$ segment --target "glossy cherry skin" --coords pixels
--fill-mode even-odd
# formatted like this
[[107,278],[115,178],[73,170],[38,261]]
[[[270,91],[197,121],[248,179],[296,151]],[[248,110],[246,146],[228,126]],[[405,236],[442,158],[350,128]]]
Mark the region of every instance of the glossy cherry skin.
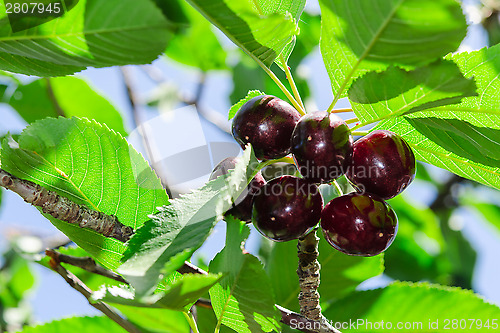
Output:
[[321,226],[326,239],[334,248],[349,255],[366,256],[373,256],[379,254],[387,249],[391,244],[396,236],[398,223],[395,213],[389,205],[384,200],[377,196],[372,194],[368,194],[351,193],[349,194],[335,198],[326,205],[322,212],[321,219]]
[[272,180],[262,187],[258,194],[255,195],[253,205],[253,221],[254,225],[261,234],[270,239],[276,241],[287,241],[299,238],[306,235],[314,226],[318,224],[323,206],[323,200],[321,195],[317,186],[309,181],[291,176],[283,176]]
[[291,151],[301,174],[305,178],[311,181],[319,183],[330,182],[344,174],[344,170],[352,152],[353,139],[349,128],[345,122],[335,114],[330,114],[324,110],[304,115],[297,124],[293,132],[291,142]]
[[374,193],[384,199],[389,199],[399,194],[412,182],[415,177],[416,169],[416,161],[413,151],[403,138],[392,132],[384,130],[378,130],[372,132],[354,143],[351,161],[346,173],[346,177],[362,192]]
[[[252,202],[254,195],[258,192],[260,188],[266,184],[266,182],[260,171],[250,182],[247,188],[234,202],[232,208],[228,210],[225,214],[234,216],[242,221],[249,222],[251,221],[252,213]],[[210,177],[210,181],[219,177],[219,176],[227,174],[231,170],[235,168],[238,158],[232,157],[228,157],[220,162],[214,169]]]
[[232,124],[232,134],[236,141],[244,148],[250,142],[258,159],[274,159],[284,157],[290,153],[290,139],[296,124],[300,120],[300,115],[296,109],[286,102],[276,97],[268,95],[264,95],[255,97],[248,101],[237,111]]

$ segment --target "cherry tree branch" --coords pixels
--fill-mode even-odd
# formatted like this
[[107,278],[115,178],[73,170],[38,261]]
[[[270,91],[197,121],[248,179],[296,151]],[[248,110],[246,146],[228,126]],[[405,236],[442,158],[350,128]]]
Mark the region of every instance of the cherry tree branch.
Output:
[[[298,330],[305,333],[342,333],[336,329],[321,315],[318,320],[308,318],[301,314],[296,313],[281,306],[275,303],[276,308],[280,311],[282,317],[281,322],[290,327]],[[201,272],[197,274],[208,274],[208,273],[192,264],[190,264],[193,270],[188,273],[195,273],[195,275],[197,271]],[[201,307],[202,306],[207,307],[211,307],[211,304],[209,300],[203,300]],[[305,245],[305,249],[309,249],[309,247]],[[315,238],[317,238],[314,231],[313,233]],[[317,250],[317,240],[316,242],[316,252]],[[183,273],[180,269],[179,272]]]
[[[282,317],[281,321],[287,325],[302,332],[309,333],[341,333],[330,325],[326,319],[316,320],[309,319],[302,315],[294,312],[276,304],[276,308],[280,311]],[[55,251],[47,250],[46,254],[58,262],[66,263],[83,269],[115,280],[123,283],[128,284],[121,276],[98,265],[90,257],[83,258],[65,255],[58,253]],[[177,271],[183,274],[198,274],[207,275],[208,273],[202,269],[190,263],[186,262],[186,264]],[[212,308],[211,300],[201,298],[196,301],[195,305],[201,307],[208,308]]]
[[20,179],[0,168],[0,186],[12,191],[16,193],[20,196],[28,203],[41,208],[42,212],[50,215],[57,219],[73,224],[76,224],[83,228],[91,229],[104,236],[114,238],[125,243],[130,238],[133,233],[133,229],[120,223],[115,216],[92,210],[83,205],[79,205],[67,198],[63,197],[52,191],[50,191],[30,181]]
[[[27,202],[42,209],[42,211],[60,220],[76,224],[83,228],[91,229],[107,237],[111,237],[124,242],[128,241],[134,233],[131,227],[122,225],[115,216],[107,215],[101,212],[94,211],[84,206],[79,205],[30,181],[20,179],[0,168],[0,186],[17,193]],[[61,261],[94,273],[108,277],[123,283],[127,283],[122,277],[97,265],[91,258],[79,258],[61,254],[47,249],[46,254],[51,257],[51,268],[64,278],[72,287],[89,299],[92,291],[70,272],[60,265]],[[321,315],[318,320],[309,318],[276,305],[282,315],[282,322],[303,332],[328,333],[340,333],[330,325]],[[135,327],[117,314],[104,303],[90,304],[98,309],[132,333],[140,333]],[[299,254],[301,247],[304,254],[302,270],[306,272],[311,268],[311,276],[314,276],[314,264],[308,269],[312,257],[307,256],[314,256],[314,245],[311,249],[310,239],[306,237],[299,246]],[[186,261],[183,266],[177,270],[181,273],[209,274],[204,270]],[[207,307],[212,306],[208,300],[199,300],[197,305]],[[301,287],[304,286],[302,293],[312,286],[301,282]],[[314,310],[310,308],[305,312]]]
[[60,263],[58,260],[59,256],[55,255],[55,251],[46,251],[46,253],[51,259],[49,263],[50,267],[56,272],[74,289],[83,295],[88,301],[90,305],[100,311],[109,318],[114,321],[129,333],[141,333],[141,331],[130,322],[121,316],[117,313],[109,306],[106,303],[97,301],[91,301],[92,290],[85,285],[80,279],[60,265]]
[[46,250],[45,253],[53,259],[60,263],[66,263],[73,266],[78,267],[92,273],[100,275],[117,281],[122,283],[129,284],[122,276],[104,268],[96,263],[94,259],[90,257],[79,257],[67,255],[57,252],[53,250]]
[[[16,193],[20,196],[28,203],[41,208],[43,212],[52,216],[62,221],[78,225],[82,228],[93,230],[106,237],[114,238],[124,243],[128,241],[134,233],[133,229],[120,223],[116,216],[104,214],[104,213],[92,210],[83,205],[79,205],[66,198],[46,189],[41,186],[30,181],[20,179],[0,168],[0,187],[3,187]],[[183,267],[179,268],[179,272],[186,273],[207,274],[205,271],[197,267],[186,261]]]
[[321,313],[320,300],[320,296],[317,290],[320,283],[320,269],[321,267],[317,259],[319,254],[318,247],[319,239],[316,234],[316,231],[312,231],[303,238],[299,239],[297,247],[299,262],[297,272],[299,279],[300,288],[301,290],[298,297],[301,314],[310,319],[320,321],[324,318]]

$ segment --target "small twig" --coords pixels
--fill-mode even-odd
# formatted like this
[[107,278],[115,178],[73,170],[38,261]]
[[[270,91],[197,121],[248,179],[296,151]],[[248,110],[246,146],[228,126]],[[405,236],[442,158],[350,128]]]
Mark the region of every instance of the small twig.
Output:
[[[203,74],[197,88],[197,92],[195,95],[194,99],[187,99],[180,95],[177,96],[177,99],[182,103],[186,105],[194,105],[198,114],[203,118],[218,128],[224,133],[231,135],[231,129],[226,117],[221,114],[213,109],[206,106],[202,106],[200,102],[201,98],[202,92],[204,88],[205,75]],[[158,84],[161,84],[167,81],[160,70],[156,71],[148,66],[141,66],[141,68],[148,77],[154,82]]]
[[55,110],[58,115],[64,117],[65,117],[65,113],[64,111],[58,102],[54,92],[53,89],[50,79],[51,78],[45,78],[47,93],[49,98],[52,102]]
[[123,79],[124,84],[129,102],[134,121],[134,125],[138,130],[141,136],[146,153],[149,158],[151,162],[151,167],[159,177],[161,181],[163,186],[167,192],[169,198],[172,198],[172,193],[167,183],[166,178],[163,173],[160,165],[155,161],[155,157],[152,150],[148,135],[145,130],[140,118],[139,109],[136,102],[136,98],[132,86],[132,81],[129,73],[126,68],[120,67]]
[[57,258],[57,256],[51,256],[55,253],[52,251],[47,251],[46,253],[51,259],[49,263],[51,268],[61,276],[74,289],[83,295],[88,301],[90,305],[100,311],[105,315],[115,322],[128,332],[133,333],[141,333],[141,331],[130,322],[121,316],[117,313],[109,306],[103,302],[99,302],[91,301],[92,290],[89,288],[80,280],[73,274],[60,265],[60,263]]
[[324,319],[321,313],[320,300],[320,296],[317,290],[320,283],[320,269],[321,267],[317,259],[319,254],[318,249],[319,238],[316,235],[316,231],[312,231],[303,238],[299,239],[297,247],[298,251],[299,263],[297,271],[301,291],[300,292],[298,298],[300,306],[300,311],[306,318],[321,322]]
[[195,304],[197,306],[209,309],[212,309],[212,305],[210,300],[208,299],[201,298],[197,300]]
[[[112,279],[125,284],[130,284],[122,276],[112,271],[108,270],[101,266],[97,264],[93,258],[89,257],[79,257],[62,254],[53,250],[46,250],[45,252],[46,254],[50,253],[50,257],[56,258],[58,262],[66,263],[73,266],[78,267],[91,273],[98,274],[105,277]],[[186,261],[182,267],[177,270],[180,274],[202,274],[207,275],[208,273],[202,269]],[[206,301],[202,299],[199,300],[201,306],[206,305]]]
[[38,185],[30,181],[20,179],[0,168],[0,186],[12,191],[19,195],[28,203],[41,208],[42,212],[50,215],[57,219],[73,224],[77,224],[81,227],[93,230],[100,234],[125,242],[130,238],[133,233],[133,229],[120,223],[115,216],[102,213],[77,204],[69,199],[61,196]]
[[46,250],[45,253],[49,256],[55,260],[60,263],[66,263],[76,267],[78,267],[92,273],[100,275],[117,281],[123,283],[128,284],[128,282],[121,276],[111,271],[104,268],[96,263],[94,259],[90,257],[79,257],[62,254],[58,252],[51,250]]
[[190,101],[182,100],[182,102],[188,105],[193,105],[196,109],[198,114],[205,119],[214,125],[227,134],[231,135],[231,131],[230,127],[226,118],[219,113],[215,111],[201,105],[201,99],[204,91],[206,78],[206,73],[203,72],[199,80],[195,95],[194,100]]
[[185,99],[179,98],[184,104],[189,105],[193,105],[196,109],[197,113],[202,117],[217,127],[223,132],[227,134],[231,135],[231,130],[226,118],[216,111],[206,107],[202,106],[201,101],[204,90],[205,89],[206,73],[203,72],[200,77],[194,98],[194,99],[190,101]]
[[[282,315],[282,322],[287,325],[297,329],[302,332],[327,333],[341,333],[334,328],[323,317],[322,321],[318,321],[309,319],[300,314],[291,311],[278,305],[275,305]],[[120,276],[97,265],[91,258],[87,257],[80,258],[61,254],[55,251],[47,250],[46,254],[58,263],[66,263],[83,269],[87,271],[105,276],[123,283],[127,284],[129,283]],[[183,274],[198,274],[207,275],[208,273],[202,269],[190,263],[186,262],[185,265],[177,271]],[[201,298],[196,301],[195,305],[203,308],[212,309],[212,305],[210,300],[203,298]],[[306,328],[312,328],[312,330],[304,329]],[[96,265],[99,269],[94,269]],[[93,261],[89,263],[90,259]]]
[[177,270],[179,273],[184,274],[198,274],[207,275],[208,273],[204,270],[198,267],[193,264],[186,261],[182,267]]

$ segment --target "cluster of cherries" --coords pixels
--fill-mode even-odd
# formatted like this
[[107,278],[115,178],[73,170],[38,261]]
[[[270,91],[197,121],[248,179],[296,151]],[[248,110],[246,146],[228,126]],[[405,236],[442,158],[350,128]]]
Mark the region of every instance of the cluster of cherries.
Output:
[[[288,103],[274,96],[264,95],[253,98],[244,104],[236,114],[232,126],[232,135],[243,148],[250,142],[258,159],[265,160],[279,159],[291,153],[301,177],[286,175],[266,181],[260,172],[249,183],[248,190],[239,197],[231,209],[225,214],[230,214],[244,221],[252,221],[261,234],[274,241],[287,241],[305,236],[321,221],[321,226],[327,241],[336,249],[351,255],[371,256],[379,254],[389,247],[397,232],[397,216],[385,201],[401,193],[414,180],[416,168],[415,157],[410,147],[400,136],[388,131],[374,131],[353,143],[351,131],[345,122],[335,114],[322,111],[307,114],[303,117]],[[323,199],[317,184],[332,182],[344,174],[357,191],[335,198],[323,207]],[[237,160],[229,157],[217,165],[212,174],[213,179],[234,169]]]

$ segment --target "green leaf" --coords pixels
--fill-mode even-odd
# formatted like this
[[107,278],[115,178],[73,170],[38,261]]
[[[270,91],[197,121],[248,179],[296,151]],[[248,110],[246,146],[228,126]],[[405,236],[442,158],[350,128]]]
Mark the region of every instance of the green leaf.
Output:
[[458,66],[465,77],[474,77],[476,82],[478,95],[463,99],[461,103],[457,105],[444,106],[436,109],[442,112],[457,112],[457,111],[484,114],[490,117],[494,116],[494,120],[500,120],[500,96],[496,93],[500,87],[500,80],[498,76],[500,61],[500,44],[492,47],[470,52],[465,52],[448,55],[446,58],[454,61]]
[[[215,314],[212,309],[208,309],[203,307],[197,307],[196,311],[198,315],[197,322],[198,328],[200,332],[214,332],[217,325],[217,318]],[[226,326],[221,326],[219,332],[222,333],[234,333],[235,331],[230,328]]]
[[352,79],[369,70],[382,70],[394,64],[412,67],[426,64],[451,52],[456,50],[466,33],[466,22],[459,3],[454,0],[377,0],[370,1],[354,0],[320,0],[322,19],[321,50],[326,68],[331,80],[335,101],[345,96],[346,90],[351,85]]
[[45,324],[31,327],[27,326],[23,328],[22,333],[67,333],[68,331],[75,332],[111,333],[123,333],[124,329],[107,317],[71,317],[73,318],[68,318],[50,322]]
[[243,223],[235,219],[229,218],[227,222],[226,247],[210,262],[209,271],[224,273],[223,279],[210,290],[212,305],[218,319],[218,325],[223,324],[241,333],[270,332],[274,330],[280,331],[279,321],[281,317],[279,311],[275,308],[271,282],[266,274],[262,265],[258,259],[250,254],[242,252],[241,244],[245,241],[249,234],[249,228]]
[[3,255],[2,262],[4,263],[0,269],[0,303],[4,309],[10,307],[14,308],[18,307],[23,300],[26,293],[35,285],[35,277],[32,272],[27,261],[14,251],[10,250]]
[[190,333],[189,325],[182,312],[160,308],[162,309],[152,308],[143,308],[119,305],[117,304],[113,304],[120,312],[126,316],[128,320],[138,327],[142,333]]
[[[201,188],[177,199],[171,200],[170,205],[162,207],[159,213],[154,215],[151,220],[138,230],[129,242],[129,246],[123,258],[124,262],[118,271],[133,285],[138,294],[144,294],[151,290],[158,282],[166,264],[174,258],[179,266],[197,249],[201,246],[217,222],[222,218],[222,214],[231,207],[231,198],[242,191],[253,177],[258,164],[252,149],[248,147],[234,171],[230,172],[227,177],[220,177],[208,183]],[[175,268],[176,265],[169,265]]]
[[75,77],[58,77],[60,78],[42,79],[36,80],[26,85],[19,85],[9,103],[21,116],[26,122],[30,123],[48,117],[55,117],[62,115],[69,118],[73,116],[81,117],[85,117],[107,125],[111,129],[124,136],[128,135],[124,127],[123,120],[119,112],[108,100],[92,89],[86,81]]
[[265,94],[258,90],[252,90],[247,93],[246,97],[242,99],[231,107],[229,111],[228,119],[231,120],[235,115],[238,110],[248,101],[253,98],[258,96],[265,95]]
[[71,74],[89,67],[102,67],[118,65],[151,63],[164,51],[172,28],[172,23],[168,22],[156,5],[150,0],[141,1],[141,6],[137,6],[137,2],[133,0],[81,0],[73,8],[61,17],[35,27],[13,33],[3,7],[0,16],[4,22],[0,24],[0,55],[2,59],[0,69],[29,75],[48,76]]
[[146,296],[137,297],[132,289],[126,286],[119,287],[115,286],[109,287],[105,287],[93,294],[94,301],[101,301],[131,306],[142,307],[163,308],[180,311],[186,311],[216,283],[221,279],[222,274],[210,274],[206,275],[196,274],[181,274],[176,272],[164,282],[155,294]]
[[[321,19],[320,15],[313,15],[303,11],[299,21],[300,34],[297,36],[295,46],[291,55],[288,61],[289,66],[293,69],[298,67],[298,66],[312,51],[317,49],[320,40],[321,26]],[[294,79],[300,78],[299,76],[295,75]],[[302,95],[304,93],[300,91]]]
[[170,21],[178,25],[181,29],[189,24],[189,20],[184,10],[184,6],[182,5],[182,1],[176,0],[153,0],[155,4],[159,7],[166,18]]
[[[348,323],[341,332],[375,332],[374,325],[383,321],[385,326],[380,330],[385,331],[403,330],[407,332],[446,332],[459,330],[489,332],[492,327],[492,320],[500,317],[500,310],[497,306],[487,303],[479,296],[470,291],[466,290],[422,283],[417,284],[401,282],[396,282],[385,288],[367,291],[357,292],[333,304],[324,314],[329,319],[336,323]],[[397,328],[398,323],[408,323],[408,327]],[[452,326],[452,320],[457,320],[459,324],[467,326]],[[349,321],[359,324],[359,326],[349,327]],[[482,327],[476,328],[476,323],[481,322]],[[484,327],[488,320],[490,328]],[[437,326],[428,326],[431,324],[435,324],[437,320]],[[474,322],[468,320],[474,318]],[[371,329],[368,323],[372,324]]]
[[[259,69],[258,65],[250,58],[243,56],[237,64],[232,69],[232,75],[233,89],[229,97],[230,103],[234,105],[246,94],[251,90],[267,91],[266,80],[269,76],[263,71]],[[279,88],[277,87],[281,94],[273,95],[281,98],[286,98]],[[276,85],[273,81],[273,85],[276,86]]]
[[[264,15],[269,15],[275,13],[279,13],[284,15],[290,13],[298,24],[306,3],[306,0],[282,0],[278,1],[274,0],[258,0],[260,12]],[[276,63],[283,71],[285,65],[286,67],[289,58],[296,44],[296,40],[295,35],[292,40],[282,51],[279,58],[276,59]],[[284,62],[280,59],[283,58]]]
[[412,281],[418,281],[425,280],[443,283],[445,278],[449,273],[450,263],[446,260],[447,245],[444,240],[439,225],[439,220],[435,213],[427,207],[423,207],[407,199],[403,196],[398,196],[388,201],[392,208],[397,212],[398,220],[398,233],[392,245],[385,252],[385,274],[394,279]]
[[495,188],[500,188],[500,165],[499,158],[496,152],[500,143],[500,97],[497,92],[500,88],[500,80],[498,76],[498,69],[500,65],[500,45],[471,52],[466,52],[449,56],[459,67],[465,77],[474,76],[476,82],[478,96],[465,97],[459,104],[438,107],[429,111],[418,112],[404,117],[384,121],[378,124],[377,128],[390,130],[403,136],[409,144],[413,147],[417,157],[422,161],[441,167],[461,176]]
[[218,39],[212,30],[212,25],[199,13],[184,1],[179,3],[189,18],[189,27],[184,31],[175,35],[169,43],[166,50],[166,56],[180,63],[196,67],[202,71],[226,69],[226,52],[222,47]]
[[473,289],[472,285],[477,257],[476,251],[464,234],[461,230],[453,230],[450,226],[450,220],[455,210],[446,208],[436,208],[436,212],[440,219],[440,227],[446,247],[446,251],[444,253],[452,267],[447,268],[451,271],[450,276],[446,282],[451,285],[461,287],[465,289]]
[[355,80],[349,90],[349,99],[356,115],[362,123],[374,122],[391,117],[399,116],[443,105],[458,103],[463,97],[476,96],[476,86],[473,79],[466,79],[454,62],[447,60],[441,60],[411,71],[407,71],[401,68],[392,66],[383,72],[370,72]]
[[[36,122],[27,127],[16,141],[12,138],[4,138],[1,154],[2,168],[22,179],[30,180],[75,202],[107,214],[116,215],[121,223],[136,229],[143,225],[149,214],[156,212],[156,207],[168,203],[168,198],[159,180],[142,156],[133,149],[122,136],[95,122],[74,117],[70,119],[62,118],[48,118]],[[115,269],[118,265],[126,246],[118,240],[105,237],[93,231],[45,216],[58,228],[77,244],[88,252],[107,268]]]
[[262,8],[258,8],[253,1],[248,0],[242,1],[218,0],[189,0],[187,1],[208,19],[208,20],[218,28],[232,41],[246,53],[256,61],[269,68],[273,62],[286,46],[298,32],[298,29],[294,19],[290,13],[284,15],[277,12],[269,12],[267,15],[262,12]]
[[328,301],[333,299],[337,299],[351,292],[362,282],[368,279],[383,273],[384,269],[384,256],[380,255],[372,257],[361,257],[349,256],[333,249],[326,241],[321,234],[319,246],[319,255],[318,259],[321,265],[321,283],[319,288],[319,292],[323,301]]

